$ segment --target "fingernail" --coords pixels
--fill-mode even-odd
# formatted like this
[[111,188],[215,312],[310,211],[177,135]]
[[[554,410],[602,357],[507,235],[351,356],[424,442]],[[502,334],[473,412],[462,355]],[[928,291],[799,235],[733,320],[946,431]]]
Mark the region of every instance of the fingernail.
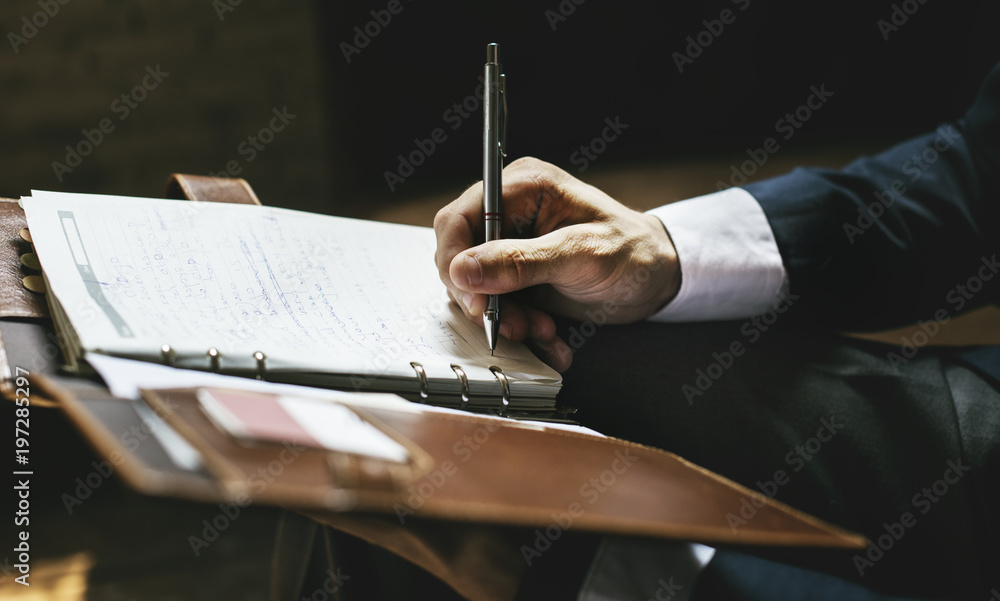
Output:
[[465,260],[466,263],[467,275],[470,286],[479,286],[483,281],[483,273],[481,265],[475,257],[471,255],[468,255]]
[[472,313],[472,305],[474,298],[473,294],[469,293],[465,293],[462,297],[462,301],[469,313]]
[[502,323],[499,328],[499,333],[503,338],[511,339],[512,335],[512,327],[508,324]]

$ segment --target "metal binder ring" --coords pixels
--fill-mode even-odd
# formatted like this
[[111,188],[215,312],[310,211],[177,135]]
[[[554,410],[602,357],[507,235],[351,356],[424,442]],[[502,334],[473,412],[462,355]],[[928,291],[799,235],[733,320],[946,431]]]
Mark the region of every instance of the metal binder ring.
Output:
[[498,412],[500,416],[506,416],[510,403],[510,394],[508,378],[503,372],[501,368],[497,366],[492,366],[489,368],[500,383],[502,388],[501,400],[502,404]]
[[210,359],[210,367],[211,371],[216,372],[220,371],[221,355],[217,348],[213,347],[206,352]]
[[468,380],[467,376],[462,367],[456,364],[451,364],[450,367],[454,371],[460,382],[461,386],[461,403],[460,407],[463,411],[467,409],[470,398],[470,393]]
[[172,366],[175,360],[176,354],[172,347],[168,344],[161,345],[161,353],[163,361],[165,365]]
[[264,380],[264,375],[266,371],[266,356],[262,351],[257,351],[252,355],[256,361],[257,369],[257,373],[256,378],[260,380]]
[[410,364],[416,372],[419,382],[419,393],[422,401],[428,399],[429,393],[428,382],[426,372],[422,364],[413,360]]

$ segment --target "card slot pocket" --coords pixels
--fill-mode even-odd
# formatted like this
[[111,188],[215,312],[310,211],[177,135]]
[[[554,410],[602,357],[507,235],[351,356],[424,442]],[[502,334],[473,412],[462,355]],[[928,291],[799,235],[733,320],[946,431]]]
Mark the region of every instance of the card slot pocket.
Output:
[[248,444],[219,429],[200,408],[195,389],[143,390],[143,397],[154,411],[199,451],[206,469],[214,475],[229,500],[239,502],[253,500],[290,506],[323,507],[339,511],[351,509],[362,503],[362,498],[377,505],[391,504],[411,483],[433,467],[433,460],[427,452],[377,418],[358,408],[347,406],[361,418],[406,448],[409,455],[407,463],[399,464],[368,457],[293,444],[264,442]]

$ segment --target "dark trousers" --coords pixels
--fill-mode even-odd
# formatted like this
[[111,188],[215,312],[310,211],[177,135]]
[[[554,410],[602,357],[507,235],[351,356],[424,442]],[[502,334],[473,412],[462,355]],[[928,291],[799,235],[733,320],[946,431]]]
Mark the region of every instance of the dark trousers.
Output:
[[[822,572],[885,594],[914,597],[988,599],[1000,582],[1000,394],[992,383],[946,351],[925,347],[913,353],[906,349],[842,337],[789,318],[771,324],[761,321],[689,324],[639,324],[616,326],[561,322],[559,331],[576,351],[559,400],[578,407],[577,419],[603,433],[663,448],[804,511],[867,536],[874,544],[864,552],[740,548],[739,552]],[[749,510],[732,521],[754,518]]]

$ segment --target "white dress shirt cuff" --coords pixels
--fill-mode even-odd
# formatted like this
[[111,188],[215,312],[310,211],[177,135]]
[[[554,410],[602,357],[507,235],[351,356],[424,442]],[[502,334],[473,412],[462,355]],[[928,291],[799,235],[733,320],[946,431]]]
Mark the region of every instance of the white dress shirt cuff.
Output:
[[743,189],[734,187],[714,193],[670,204],[648,211],[662,221],[675,246],[681,270],[681,286],[675,298],[649,319],[654,321],[673,322],[740,319],[760,314],[771,308],[786,285],[787,276],[773,233],[762,209],[754,197]]

